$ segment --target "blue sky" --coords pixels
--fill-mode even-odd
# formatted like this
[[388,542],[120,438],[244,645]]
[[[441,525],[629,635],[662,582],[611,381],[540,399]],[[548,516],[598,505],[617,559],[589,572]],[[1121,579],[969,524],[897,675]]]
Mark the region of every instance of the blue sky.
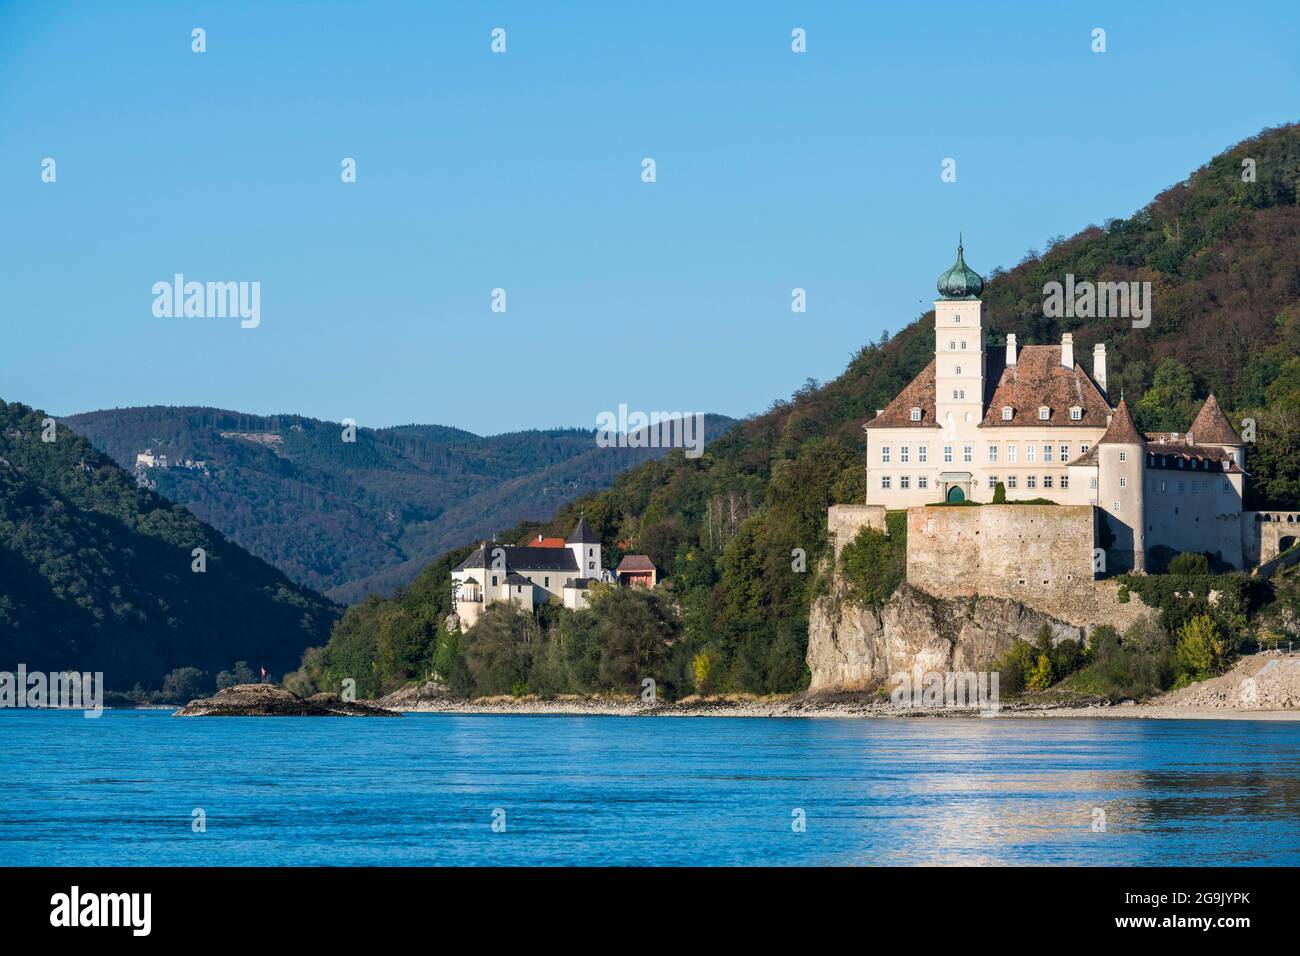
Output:
[[[859,347],[926,311],[961,230],[973,268],[1010,267],[1048,238],[1131,212],[1233,142],[1296,118],[1297,77],[1288,5],[1259,3],[1234,13],[1207,3],[646,4],[544,3],[0,2],[0,397],[65,414],[112,406],[201,403],[259,413],[294,412],[375,426],[434,421],[482,432],[593,423],[603,409],[759,412],[809,378],[833,379]],[[151,286],[179,272],[197,280],[261,282],[261,326],[244,330],[233,320],[154,317]],[[807,289],[808,312],[790,312],[791,288]],[[356,158],[358,183],[340,182],[342,158]],[[792,28],[806,29],[808,53],[790,52]],[[507,313],[490,312],[491,289],[506,289]],[[940,182],[943,158],[957,159],[957,183]],[[490,52],[492,28],[506,29],[507,53]],[[207,30],[207,53],[191,52],[192,28]],[[1092,28],[1107,30],[1107,53],[1091,52]],[[641,182],[642,158],[656,159],[657,183]],[[43,158],[57,160],[57,183],[41,182]]]

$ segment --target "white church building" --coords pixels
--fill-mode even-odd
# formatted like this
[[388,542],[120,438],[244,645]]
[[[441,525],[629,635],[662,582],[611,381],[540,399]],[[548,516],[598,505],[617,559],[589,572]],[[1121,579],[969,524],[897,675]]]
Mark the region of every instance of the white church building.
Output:
[[582,517],[566,541],[544,539],[522,546],[495,545],[485,542],[452,571],[453,604],[463,628],[473,627],[486,606],[501,602],[511,602],[530,612],[543,603],[555,601],[575,610],[587,608],[590,586],[598,581],[613,582],[613,575],[602,567],[601,541]]

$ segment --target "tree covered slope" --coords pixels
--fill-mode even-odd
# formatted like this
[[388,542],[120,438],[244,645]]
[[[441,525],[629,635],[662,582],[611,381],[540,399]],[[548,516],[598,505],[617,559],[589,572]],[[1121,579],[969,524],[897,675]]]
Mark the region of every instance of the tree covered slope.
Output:
[[[597,448],[590,429],[557,429],[520,432],[484,437],[446,426],[413,425],[382,429],[356,428],[356,442],[342,441],[342,425],[299,416],[256,416],[211,408],[157,406],[99,411],[70,416],[63,421],[129,470],[146,447],[167,456],[172,465],[187,459],[205,461],[205,469],[153,468],[143,473],[161,495],[186,507],[247,549],[285,572],[293,579],[346,603],[405,584],[447,548],[523,521],[549,518],[562,503],[608,485],[617,473],[663,454],[661,449]],[[710,415],[708,429],[726,430],[732,420]]]
[[[132,476],[65,427],[57,426],[52,443],[43,441],[45,414],[21,405],[0,401],[0,670],[13,670],[20,662],[33,670],[103,671],[108,688],[127,691],[136,683],[156,689],[167,672],[185,665],[215,671],[245,660],[279,674],[297,662],[304,647],[325,641],[340,609],[317,593],[291,583],[284,574],[243,550],[181,507],[137,486]],[[206,551],[206,571],[192,571],[196,547]]]

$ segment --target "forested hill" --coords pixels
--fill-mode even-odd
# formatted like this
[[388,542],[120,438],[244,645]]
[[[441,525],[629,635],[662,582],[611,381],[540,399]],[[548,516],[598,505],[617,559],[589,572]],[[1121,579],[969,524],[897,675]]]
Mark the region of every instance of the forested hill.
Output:
[[[1145,429],[1185,431],[1200,401],[1212,390],[1235,423],[1249,415],[1257,420],[1257,442],[1250,452],[1252,503],[1297,507],[1300,490],[1300,126],[1275,128],[1231,148],[1127,218],[1112,219],[1055,242],[1004,272],[981,260],[977,238],[967,244],[968,261],[987,278],[983,314],[990,347],[1000,347],[1009,331],[1023,344],[1057,344],[1063,331],[1073,331],[1076,355],[1089,367],[1094,342],[1108,343],[1111,395],[1124,393]],[[565,533],[582,510],[615,562],[624,550],[647,551],[667,573],[684,616],[685,660],[703,654],[717,663],[709,682],[717,689],[774,691],[794,689],[803,680],[808,608],[818,560],[824,551],[827,505],[863,500],[863,423],[898,393],[932,358],[932,311],[858,352],[835,382],[809,385],[732,430],[693,461],[677,453],[619,476],[611,488],[566,505],[547,526],[518,532]],[[408,619],[423,643],[406,649],[408,661],[433,650],[437,614],[447,608],[447,572],[460,551],[431,567],[398,600],[352,608],[316,669],[327,674],[334,659],[376,659],[381,627]],[[1068,272],[1080,280],[1153,282],[1151,327],[1135,330],[1128,318],[1049,320],[1042,315],[1046,283],[1063,282]],[[933,261],[936,276],[952,262],[950,249]],[[795,548],[806,554],[806,572],[795,571]],[[380,666],[379,678],[401,676]]]
[[[103,671],[108,689],[127,692],[138,681],[146,690],[159,688],[166,673],[183,666],[218,672],[243,660],[278,674],[297,662],[304,647],[324,641],[341,609],[314,592],[293,584],[279,571],[241,549],[181,507],[137,486],[132,476],[64,426],[47,426],[45,413],[0,400],[0,669]],[[196,573],[194,550],[205,551],[206,569]]]
[[[129,470],[146,449],[167,457],[169,467],[144,469],[141,474],[159,494],[182,505],[294,579],[345,603],[404,584],[447,548],[528,520],[548,519],[561,504],[608,485],[617,473],[663,454],[663,449],[598,449],[591,429],[559,429],[527,431],[484,437],[443,425],[411,425],[383,429],[355,428],[355,442],[343,441],[343,425],[294,415],[258,416],[211,408],[154,406],[89,412],[61,420]],[[718,434],[734,423],[730,418],[708,416],[706,434]],[[186,459],[204,466],[182,467]]]

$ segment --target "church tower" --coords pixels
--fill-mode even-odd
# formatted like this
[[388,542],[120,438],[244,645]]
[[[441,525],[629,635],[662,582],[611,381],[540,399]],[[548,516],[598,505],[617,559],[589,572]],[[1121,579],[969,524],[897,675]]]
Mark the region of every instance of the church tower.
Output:
[[938,278],[937,287],[941,297],[935,302],[936,411],[936,420],[948,436],[966,425],[977,426],[984,415],[983,399],[986,368],[980,296],[984,285],[983,279],[965,264],[963,246],[959,238],[956,263]]
[[601,542],[599,537],[593,533],[582,515],[578,524],[566,541],[566,545],[574,554],[577,562],[579,578],[600,578],[602,569]]

